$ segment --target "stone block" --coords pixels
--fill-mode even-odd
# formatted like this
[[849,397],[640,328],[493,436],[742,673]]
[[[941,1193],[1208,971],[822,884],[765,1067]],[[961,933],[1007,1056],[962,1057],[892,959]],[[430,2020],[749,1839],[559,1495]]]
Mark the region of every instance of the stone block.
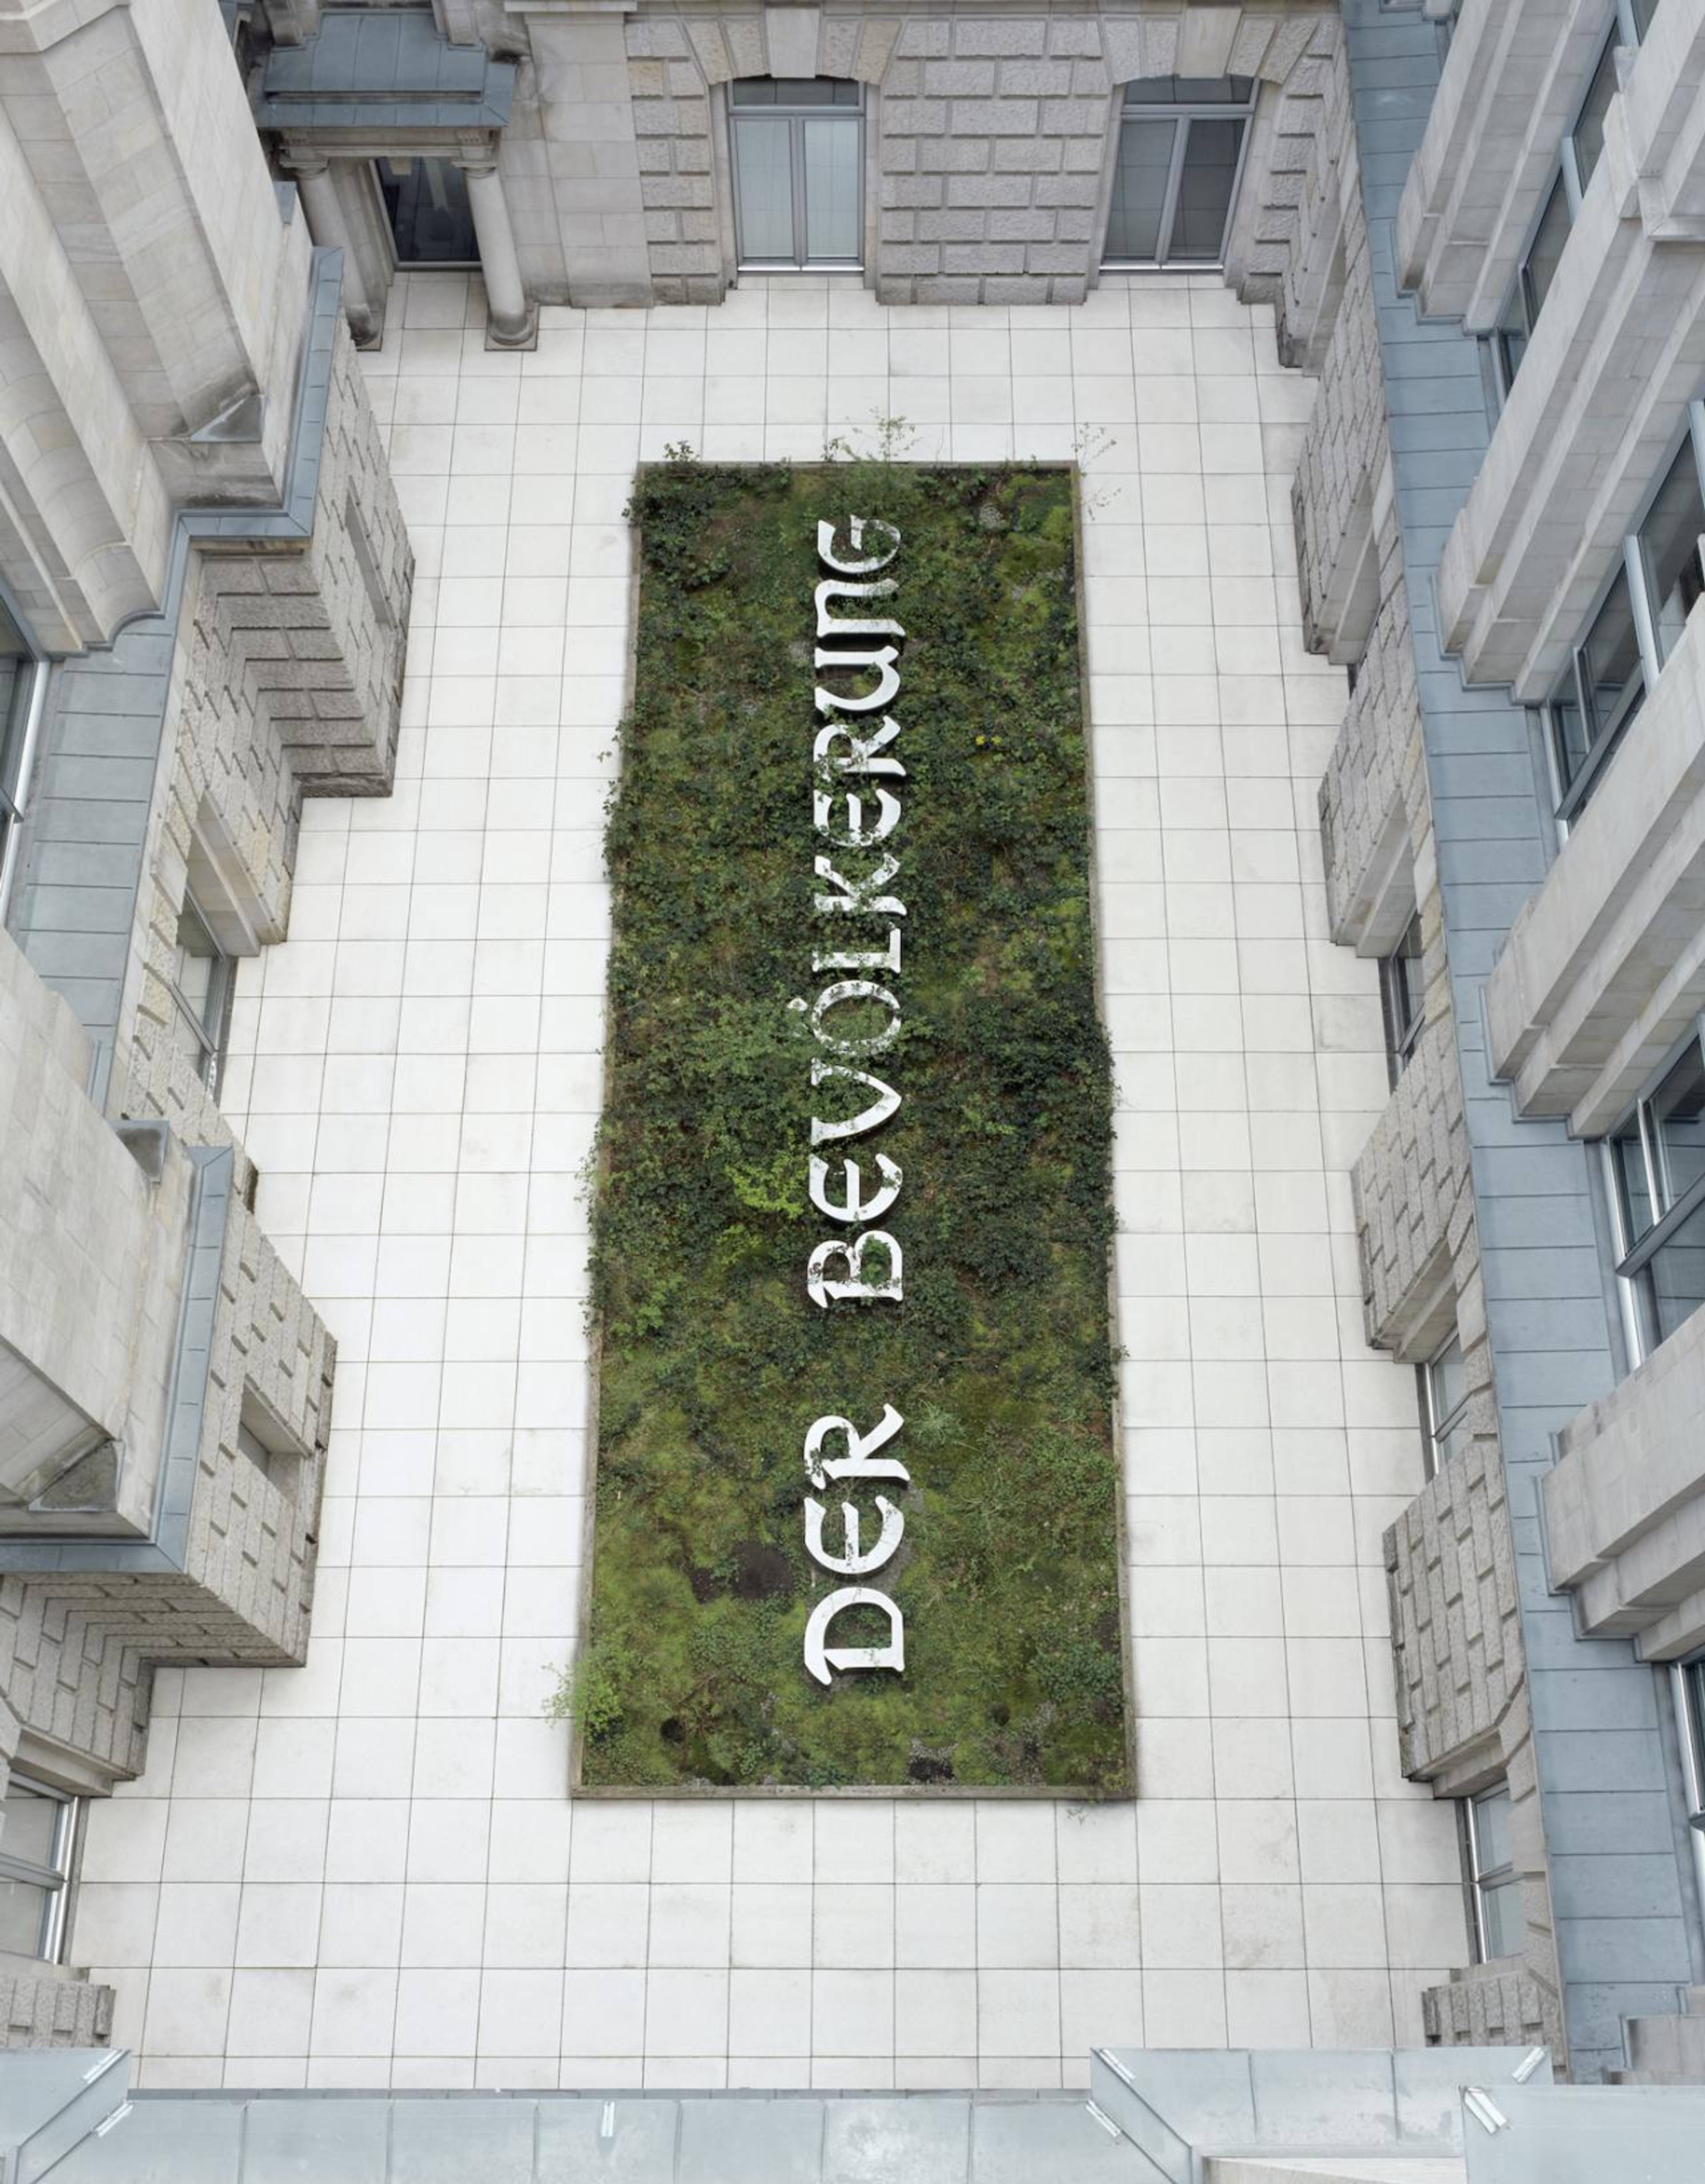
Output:
[[956,20],[953,26],[955,52],[961,56],[999,58],[1039,57],[1046,50],[1048,26],[1045,21],[1032,20],[970,19]]

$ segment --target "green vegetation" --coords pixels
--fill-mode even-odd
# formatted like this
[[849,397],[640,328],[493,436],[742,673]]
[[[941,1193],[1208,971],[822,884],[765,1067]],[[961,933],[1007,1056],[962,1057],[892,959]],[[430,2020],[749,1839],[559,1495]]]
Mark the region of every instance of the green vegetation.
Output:
[[[610,1072],[596,1186],[593,1299],[602,1346],[589,1644],[560,1702],[580,1713],[587,1786],[966,1784],[1128,1792],[1108,1309],[1110,1067],[1095,997],[1070,475],[855,462],[812,469],[712,467],[680,458],[644,474],[632,509],[643,553],[636,692],[608,833],[617,907],[610,980]],[[872,1067],[905,1096],[898,1117],[844,1150],[899,1160],[905,1189],[883,1221],[905,1247],[905,1303],[816,1308],[805,1294],[808,1252],[843,1229],[811,1210],[805,1192],[813,1039],[790,997],[815,995],[811,948],[882,945],[887,920],[839,920],[832,938],[812,911],[811,704],[816,524],[855,513],[899,525],[898,593],[869,610],[902,621],[900,830],[904,1034]],[[890,1592],[905,1615],[906,1672],[841,1675],[826,1692],[803,1669],[801,1637],[810,1604],[834,1585],[805,1554],[803,1435],[827,1412],[872,1425],[887,1401],[905,1413],[904,1545],[872,1583]],[[872,1642],[856,1626],[861,1611],[837,1623],[833,1644]]]

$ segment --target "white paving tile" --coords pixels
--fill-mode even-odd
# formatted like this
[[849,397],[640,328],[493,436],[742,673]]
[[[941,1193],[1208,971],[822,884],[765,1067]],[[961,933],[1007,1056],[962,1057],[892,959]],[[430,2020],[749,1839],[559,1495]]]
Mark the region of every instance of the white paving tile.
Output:
[[[365,359],[419,561],[395,796],[305,808],[289,940],[242,967],[226,1098],[263,1173],[259,1212],[340,1342],[311,1652],[304,1669],[161,1673],[148,1774],[91,1813],[74,1953],[113,1983],[145,2085],[1040,2086],[1081,2083],[1090,2042],[1377,2044],[1417,2036],[1419,1988],[1465,1953],[1451,1814],[1397,1778],[1379,1534],[1421,1480],[1412,1376],[1364,1351],[1347,1169],[1385,1095],[1373,973],[1328,940],[1313,792],[1345,704],[1343,677],[1301,649],[1287,476],[1312,389],[1277,365],[1269,312],[1245,312],[1211,280],[1109,281],[1082,309],[883,309],[857,287],[805,281],[743,287],[718,310],[547,311],[535,353],[487,352],[476,287],[444,275],[400,281],[384,349]],[[636,463],[684,438],[709,458],[817,458],[827,437],[873,447],[883,421],[904,456],[1079,458],[1105,974],[1117,1078],[1118,1312],[1140,1795],[1136,1805],[567,1802],[566,1730],[541,1714],[576,1629],[586,1457],[585,1210],[577,1180],[595,1120],[608,915],[598,834],[627,667],[630,555],[621,515]]]

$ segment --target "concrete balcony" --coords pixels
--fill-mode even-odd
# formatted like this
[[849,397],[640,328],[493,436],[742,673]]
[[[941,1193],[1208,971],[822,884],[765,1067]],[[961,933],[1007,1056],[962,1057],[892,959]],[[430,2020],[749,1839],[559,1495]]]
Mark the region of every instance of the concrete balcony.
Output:
[[1521,1113],[1568,1117],[1578,1135],[1598,1134],[1613,1123],[1705,1001],[1705,620],[1696,615],[1541,885],[1522,907],[1485,990],[1493,1073],[1512,1082]]
[[1553,1584],[1574,1591],[1581,1623],[1588,1631],[1632,1633],[1643,1658],[1655,1661],[1680,1658],[1705,1643],[1705,1451],[1697,1425],[1705,1410],[1705,1312],[1696,1312],[1613,1393],[1581,1412],[1559,1438],[1559,1460],[1542,1486],[1549,1564]]

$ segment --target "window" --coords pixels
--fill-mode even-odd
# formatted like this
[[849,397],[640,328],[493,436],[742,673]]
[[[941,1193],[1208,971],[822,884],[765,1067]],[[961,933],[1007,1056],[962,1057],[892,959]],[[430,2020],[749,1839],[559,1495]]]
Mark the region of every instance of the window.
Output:
[[1619,88],[1617,60],[1618,49],[1622,42],[1619,28],[1613,27],[1603,47],[1569,138],[1569,151],[1574,161],[1578,192],[1584,193],[1603,148],[1605,117],[1611,101]]
[[1514,1869],[1512,1831],[1512,1798],[1507,1786],[1502,1783],[1464,1802],[1477,1956],[1483,1963],[1515,1956],[1521,1953],[1524,1935],[1520,1884]]
[[1383,1017],[1390,1084],[1395,1087],[1413,1050],[1424,1019],[1424,985],[1419,911],[1413,912],[1395,947],[1379,963]]
[[1630,1286],[1640,1348],[1648,1351],[1676,1330],[1705,1301],[1705,1053],[1697,1023],[1685,1044],[1607,1142],[1619,1253],[1618,1272]]
[[432,157],[378,159],[374,163],[376,176],[400,265],[474,265],[480,260],[465,174],[451,159]]
[[209,1094],[216,1097],[228,1031],[234,972],[234,960],[221,950],[193,896],[187,894],[180,916],[171,984],[176,1040]]
[[1705,1862],[1705,1652],[1673,1665],[1674,1689],[1682,1753],[1684,1785],[1689,1809],[1690,1825],[1697,1832],[1695,1853]]
[[0,1803],[0,1951],[58,1962],[63,1945],[67,1891],[75,1834],[77,1801],[14,1770]]
[[1222,263],[1256,86],[1251,78],[1199,79],[1162,76],[1128,83],[1119,121],[1104,262],[1108,266],[1213,267]]
[[25,797],[32,744],[46,678],[46,666],[24,629],[0,599],[0,911],[3,909]]
[[1705,573],[1702,573],[1702,532],[1705,532],[1705,494],[1702,493],[1699,465],[1690,432],[1637,534],[1640,561],[1652,620],[1654,644],[1658,666],[1668,658],[1683,632],[1689,615],[1705,589]]
[[1621,85],[1617,55],[1621,47],[1636,47],[1648,29],[1658,0],[1616,0],[1613,23],[1590,76],[1574,121],[1562,147],[1557,176],[1520,268],[1509,304],[1488,341],[1493,356],[1495,389],[1500,404],[1507,396],[1556,273],[1568,234],[1603,148],[1606,115]]
[[731,86],[730,123],[738,262],[754,270],[857,269],[863,256],[863,124],[861,86],[856,82],[835,79],[737,79]]
[[1691,403],[1682,442],[1624,546],[1602,599],[1546,706],[1560,816],[1568,820],[1580,810],[1685,629],[1690,615],[1705,590],[1705,405]]
[[1427,1446],[1427,1474],[1430,1479],[1466,1447],[1471,1439],[1466,1363],[1459,1336],[1455,1329],[1436,1355],[1419,1368]]

